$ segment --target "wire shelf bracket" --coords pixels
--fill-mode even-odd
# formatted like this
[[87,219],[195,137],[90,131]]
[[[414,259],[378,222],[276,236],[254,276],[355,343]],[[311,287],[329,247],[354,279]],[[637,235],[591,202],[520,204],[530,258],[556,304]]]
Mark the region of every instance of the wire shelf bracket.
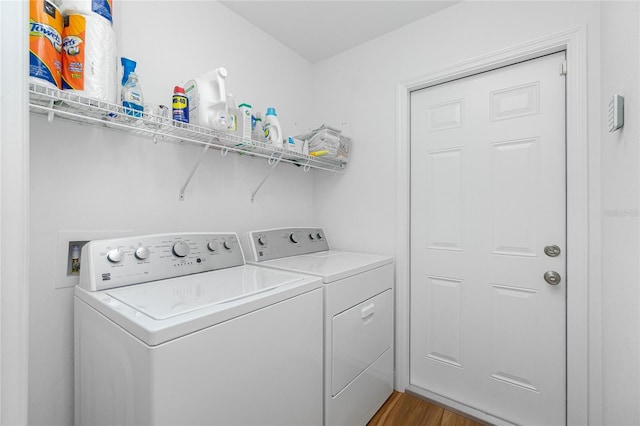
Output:
[[269,163],[271,167],[260,183],[255,190],[251,193],[251,202],[255,202],[255,197],[258,192],[270,176],[271,174],[280,163],[282,158],[282,154],[274,153],[269,159]]
[[185,182],[180,189],[179,198],[180,201],[184,201],[184,194],[190,182],[200,165],[207,151],[210,149],[211,145],[206,145],[200,153],[192,169]]

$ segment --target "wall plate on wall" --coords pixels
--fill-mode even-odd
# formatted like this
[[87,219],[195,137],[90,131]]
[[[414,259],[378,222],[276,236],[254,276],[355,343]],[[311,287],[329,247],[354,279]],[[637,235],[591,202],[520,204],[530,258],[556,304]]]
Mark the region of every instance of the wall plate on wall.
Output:
[[[87,230],[83,231],[58,231],[58,238],[56,255],[55,278],[54,280],[56,289],[72,287],[79,283],[79,272],[73,271],[72,260],[73,246],[78,246],[78,250],[81,250],[83,245],[92,240],[113,238],[131,235],[134,232],[130,230]],[[82,260],[80,257],[80,269],[82,265]]]
[[624,97],[620,95],[613,95],[613,97],[609,104],[608,117],[608,124],[609,132],[613,132],[623,127],[624,123]]

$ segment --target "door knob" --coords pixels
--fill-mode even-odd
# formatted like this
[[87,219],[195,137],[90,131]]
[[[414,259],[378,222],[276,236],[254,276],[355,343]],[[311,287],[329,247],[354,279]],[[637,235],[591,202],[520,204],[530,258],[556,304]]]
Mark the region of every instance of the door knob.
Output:
[[545,246],[544,251],[547,256],[552,257],[556,257],[560,255],[561,251],[561,249],[556,245],[547,245],[549,246]]
[[547,283],[551,285],[556,285],[560,283],[561,279],[561,277],[559,273],[555,271],[548,271],[544,273],[544,278]]

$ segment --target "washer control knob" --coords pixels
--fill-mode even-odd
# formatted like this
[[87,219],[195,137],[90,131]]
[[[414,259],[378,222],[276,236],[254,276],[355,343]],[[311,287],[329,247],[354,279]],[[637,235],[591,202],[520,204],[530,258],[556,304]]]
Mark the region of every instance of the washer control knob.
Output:
[[297,244],[299,241],[299,236],[295,233],[291,233],[289,236],[289,240],[293,243]]
[[316,235],[316,236],[318,240],[322,240],[323,238],[322,234],[319,231]]
[[267,240],[266,236],[260,236],[257,241],[258,241],[258,244],[262,246],[266,245],[267,241]]
[[175,255],[179,257],[184,257],[188,255],[190,250],[189,246],[186,242],[182,241],[178,241],[173,245],[172,250]]
[[232,244],[228,241],[225,240],[223,243],[223,247],[228,250],[231,250],[232,248]]
[[107,258],[110,262],[114,263],[118,263],[122,261],[124,257],[124,252],[117,248],[115,249],[111,249],[107,254]]
[[312,240],[314,240],[316,238],[314,234],[312,233],[309,234],[309,239]]
[[209,251],[214,252],[216,250],[216,246],[215,241],[210,241],[209,243],[208,241],[207,247]]
[[135,253],[135,257],[140,260],[144,260],[148,258],[150,254],[149,248],[142,246],[136,249]]

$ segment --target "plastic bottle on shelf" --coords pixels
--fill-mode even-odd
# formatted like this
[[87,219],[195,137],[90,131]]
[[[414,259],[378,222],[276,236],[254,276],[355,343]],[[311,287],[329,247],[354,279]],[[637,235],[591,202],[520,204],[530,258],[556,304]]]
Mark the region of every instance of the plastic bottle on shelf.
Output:
[[179,86],[175,86],[173,95],[172,100],[173,120],[183,123],[189,123],[189,110],[188,99],[185,94],[185,90]]
[[228,112],[228,118],[229,124],[227,130],[231,132],[237,132],[239,127],[238,123],[239,119],[239,114],[240,112],[237,106],[237,101],[232,93],[227,93],[226,97],[226,101]]
[[141,118],[144,110],[144,100],[141,86],[139,82],[137,74],[134,72],[136,67],[136,62],[127,58],[122,57],[121,61],[123,68],[122,88],[121,95],[122,106],[125,108],[125,114],[136,117]]
[[275,145],[279,147],[283,147],[282,136],[282,131],[281,127],[275,108],[269,107],[267,110],[263,126],[264,142],[268,144]]
[[234,93],[227,93],[226,96],[227,107],[230,108],[238,108],[237,100],[235,98],[233,94]]
[[256,112],[252,121],[252,140],[262,142],[264,141],[263,124],[262,116],[260,112]]
[[251,112],[252,106],[247,103],[242,103],[238,106],[240,110],[240,116],[238,120],[240,124],[240,134],[243,140],[251,140],[252,134],[252,127],[253,117]]
[[219,67],[212,71],[193,80],[188,81],[184,86],[186,94],[189,99],[190,115],[190,123],[196,125],[206,127],[217,130],[227,130],[229,123],[225,79],[227,75],[227,70],[223,67]]

